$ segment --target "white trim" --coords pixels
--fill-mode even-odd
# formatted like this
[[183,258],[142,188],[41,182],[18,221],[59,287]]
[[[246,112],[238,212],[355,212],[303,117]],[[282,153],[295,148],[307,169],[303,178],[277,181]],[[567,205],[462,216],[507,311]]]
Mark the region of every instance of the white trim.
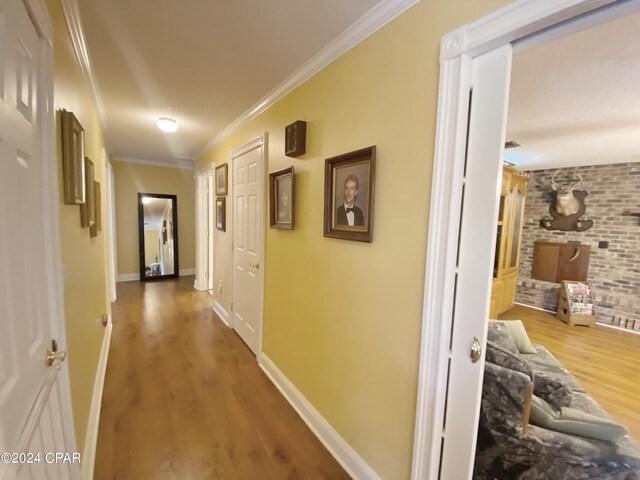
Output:
[[[44,227],[46,236],[49,240],[46,245],[44,272],[47,277],[47,282],[50,287],[48,294],[48,306],[52,327],[52,337],[57,339],[61,350],[67,350],[67,342],[64,300],[64,278],[61,254],[60,214],[59,201],[60,197],[58,179],[54,101],[54,57],[52,45],[53,26],[45,2],[41,0],[28,0],[28,9],[31,13],[33,22],[44,37],[47,47],[42,50],[43,67],[40,94],[46,98],[46,106],[39,117],[41,123],[43,168],[49,171],[42,186],[44,203]],[[58,389],[61,402],[60,409],[65,447],[71,452],[78,451],[76,439],[70,386],[68,362],[64,362],[58,375]],[[70,468],[72,480],[80,479],[80,468]]]
[[194,170],[194,163],[190,160],[186,159],[162,160],[144,159],[118,156],[114,161],[126,163],[138,164],[152,166],[170,168],[183,169],[190,170]]
[[107,263],[106,267],[108,295],[111,303],[115,302],[117,298],[116,281],[116,246],[115,227],[114,174],[113,169],[107,153],[103,147],[102,151],[105,168],[105,176],[104,181],[105,189],[103,206],[104,204],[104,233],[106,237]]
[[[246,144],[233,150],[229,155],[229,161],[231,168],[231,172],[229,172],[229,198],[231,198],[232,210],[231,218],[235,220],[235,215],[234,206],[235,202],[233,199],[234,191],[233,186],[234,180],[233,175],[235,159],[244,155],[253,150],[260,148],[262,156],[261,163],[262,193],[262,197],[258,215],[262,222],[259,229],[260,235],[259,241],[260,247],[260,259],[261,267],[258,272],[260,282],[259,303],[259,327],[257,351],[256,357],[258,362],[261,362],[263,341],[264,311],[265,272],[266,264],[266,221],[265,212],[268,207],[267,198],[268,187],[267,182],[268,177],[267,170],[268,133],[266,132]],[[232,234],[231,249],[231,256],[232,264],[235,260],[233,246],[235,222],[227,220],[227,230]],[[235,266],[232,270],[231,292],[232,306],[235,283]],[[229,325],[233,327],[233,308],[231,308],[229,314]]]
[[604,323],[600,322],[596,322],[596,325],[623,332],[638,335],[640,335],[640,331],[627,329],[613,325],[611,325]]
[[376,473],[340,435],[331,425],[315,408],[295,386],[277,367],[269,357],[263,353],[259,364],[262,369],[276,387],[321,442],[352,478],[359,480],[381,480]]
[[140,279],[140,273],[138,272],[139,273],[122,274],[118,275],[117,280],[119,282],[139,281]]
[[194,289],[198,291],[199,291],[199,283],[197,277],[196,278],[194,281]]
[[303,83],[371,35],[396,18],[421,0],[383,0],[329,43],[271,91],[246,111],[203,147],[192,155],[192,160],[197,160],[232,134],[258,116]]
[[464,158],[461,154],[461,139],[465,138],[468,113],[464,99],[468,93],[472,74],[468,67],[471,58],[609,4],[614,0],[518,0],[488,16],[445,35],[441,41],[441,65],[437,124],[426,262],[425,285],[415,437],[411,480],[438,479],[444,409],[448,371],[450,319],[452,314],[453,278],[455,263],[451,261],[456,249],[457,241],[447,241],[456,238],[460,215],[458,181]]
[[213,310],[223,322],[226,326],[231,328],[231,326],[229,322],[229,314],[227,310],[216,300],[214,299],[212,304],[212,308]]
[[46,6],[44,2],[40,0],[22,0],[40,36],[45,39],[51,47],[53,43],[53,26]]
[[542,308],[533,306],[518,302],[514,302],[515,305],[518,305],[524,307],[533,309],[547,313],[554,314],[554,316],[557,312],[555,311]]
[[196,269],[195,268],[191,268],[189,269],[180,269],[179,272],[179,276],[188,276],[195,275],[196,271]]
[[82,25],[81,17],[77,0],[61,0],[64,13],[69,32],[76,56],[98,116],[105,140],[107,144],[108,134],[105,109],[103,101],[96,77],[92,66],[88,48]]
[[94,471],[102,400],[110,345],[113,326],[110,315],[105,331],[96,374],[89,417],[86,437],[84,449],[82,457],[82,469],[81,476],[82,480],[92,480],[94,477]]

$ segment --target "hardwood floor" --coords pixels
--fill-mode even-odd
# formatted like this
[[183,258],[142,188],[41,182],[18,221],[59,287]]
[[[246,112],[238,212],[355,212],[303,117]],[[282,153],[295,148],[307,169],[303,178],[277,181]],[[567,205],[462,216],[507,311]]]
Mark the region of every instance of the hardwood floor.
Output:
[[587,392],[618,422],[626,426],[636,444],[640,446],[640,335],[631,334],[596,325],[595,328],[575,326],[570,326],[559,320],[552,314],[517,305],[498,317],[502,319],[521,319],[532,342],[543,345],[572,373]]
[[145,283],[131,282],[118,284],[118,299],[113,308],[114,326],[103,397],[94,479],[142,480],[181,479],[261,480],[344,479],[350,478],[308,428],[259,368],[255,357],[233,330],[225,326],[210,309],[211,299],[207,293],[193,290],[194,277],[183,277],[178,280]]

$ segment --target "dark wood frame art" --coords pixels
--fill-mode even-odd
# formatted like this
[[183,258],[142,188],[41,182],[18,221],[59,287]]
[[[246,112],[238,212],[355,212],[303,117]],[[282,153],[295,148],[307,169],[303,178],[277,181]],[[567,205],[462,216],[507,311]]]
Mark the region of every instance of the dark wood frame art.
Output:
[[[291,230],[294,228],[295,220],[295,176],[294,167],[292,166],[269,174],[269,195],[270,227],[277,229]],[[277,191],[278,181],[289,177],[291,178],[291,190],[289,195],[291,208],[291,219],[290,223],[278,222],[277,217],[278,198]]]
[[83,128],[73,113],[62,109],[61,114],[62,151],[63,169],[64,199],[64,204],[80,205],[85,203],[86,198],[84,151],[84,132]]
[[[223,196],[215,199],[216,205],[216,227],[218,231],[226,232],[226,200]],[[220,217],[218,217],[218,207],[219,203],[221,206],[221,212],[222,212]]]
[[[330,158],[325,160],[325,185],[324,208],[324,236],[334,238],[372,243],[373,225],[374,197],[375,175],[376,146],[372,146]],[[333,213],[336,208],[334,204],[335,193],[333,188],[334,180],[334,175],[336,167],[348,166],[348,165],[361,163],[364,161],[369,161],[368,196],[368,212],[363,212],[368,221],[366,231],[351,231],[333,228],[332,219]]]
[[[226,196],[228,193],[228,163],[219,166],[215,168],[215,174],[214,178],[215,184],[215,192],[216,196]],[[218,175],[220,174],[224,176],[224,188],[218,188]]]
[[85,157],[85,183],[86,201],[80,205],[81,227],[92,227],[96,221],[96,213],[94,184],[94,163],[87,157]]
[[[139,253],[140,281],[147,281],[179,277],[179,246],[177,208],[177,196],[169,194],[138,193],[138,220],[139,242]],[[146,197],[168,199],[172,200],[172,221],[173,225],[174,273],[170,274],[151,277],[145,276],[145,252],[144,229],[144,213],[143,198]]]
[[291,157],[296,157],[305,154],[306,150],[306,121],[298,120],[285,127],[285,155]]

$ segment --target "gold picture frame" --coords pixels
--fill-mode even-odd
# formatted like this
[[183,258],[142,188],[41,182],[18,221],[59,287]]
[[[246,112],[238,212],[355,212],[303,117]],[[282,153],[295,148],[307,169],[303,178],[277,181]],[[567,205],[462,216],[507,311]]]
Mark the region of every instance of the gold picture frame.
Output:
[[80,205],[81,223],[81,227],[91,227],[95,224],[96,218],[95,209],[94,164],[88,157],[85,157],[85,182],[86,202]]
[[376,149],[375,145],[345,154],[326,159],[325,164],[324,237],[328,237],[372,243],[373,230],[374,192]]
[[84,131],[82,126],[73,113],[62,109],[61,114],[62,151],[63,169],[64,199],[64,204],[79,205],[85,204],[86,199],[85,171],[84,150]]
[[95,220],[94,224],[90,228],[90,237],[97,237],[101,232],[101,188],[99,182],[94,181],[94,200]]
[[270,204],[270,228],[290,230],[294,229],[295,209],[295,174],[293,166],[269,174],[269,184],[270,188],[269,192]]
[[215,168],[215,192],[216,196],[226,196],[228,192],[228,164],[226,163],[222,165]]

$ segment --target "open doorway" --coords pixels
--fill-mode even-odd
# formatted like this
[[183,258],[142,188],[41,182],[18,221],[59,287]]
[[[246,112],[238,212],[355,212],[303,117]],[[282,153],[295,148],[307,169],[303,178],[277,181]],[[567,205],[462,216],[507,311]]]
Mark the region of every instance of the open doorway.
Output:
[[626,214],[640,207],[640,137],[634,129],[639,110],[640,42],[640,13],[635,13],[544,42],[533,39],[514,46],[506,128],[506,144],[496,241],[490,317],[506,321],[489,323],[485,370],[474,478],[511,478],[525,472],[534,479],[548,474],[553,478],[621,478],[640,473],[640,423],[636,413],[640,407],[640,391],[636,382],[629,380],[640,360],[640,303],[636,301],[640,287],[640,274],[634,266],[640,261],[637,220]]
[[[474,464],[477,417],[482,393],[482,379],[485,367],[484,357],[477,352],[485,347],[490,306],[493,251],[496,245],[496,227],[498,223],[500,182],[512,56],[511,43],[581,15],[594,14],[586,21],[598,24],[620,15],[620,9],[638,10],[638,2],[624,2],[607,9],[593,10],[612,2],[589,3],[585,2],[559,3],[542,2],[520,2],[475,23],[464,27],[443,38],[441,53],[442,62],[439,115],[427,265],[423,338],[414,460],[413,478],[471,478]],[[572,22],[559,27],[566,30],[575,28]],[[483,258],[478,252],[488,252]],[[585,22],[584,15],[577,22]]]

